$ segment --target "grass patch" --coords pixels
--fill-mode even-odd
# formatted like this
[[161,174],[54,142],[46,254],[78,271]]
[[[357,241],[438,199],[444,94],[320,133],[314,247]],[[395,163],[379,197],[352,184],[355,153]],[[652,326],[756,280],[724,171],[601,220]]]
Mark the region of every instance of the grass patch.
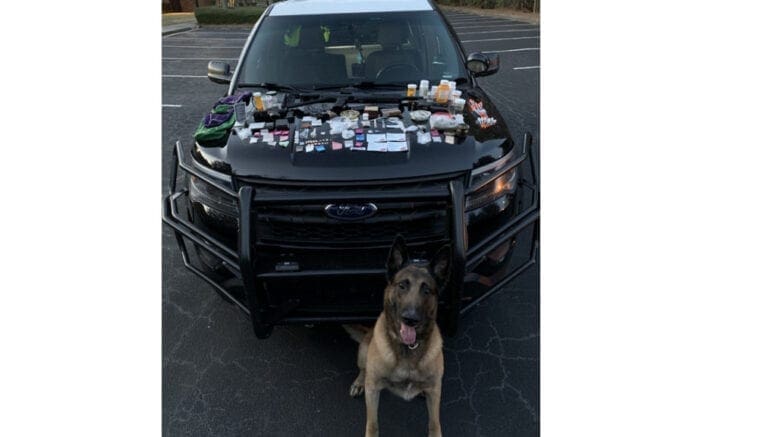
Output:
[[195,9],[195,15],[197,20],[200,25],[217,24],[254,24],[259,18],[266,7],[240,7],[232,8],[210,7],[203,7]]
[[195,18],[194,13],[166,13],[162,15],[162,25],[165,26],[178,24],[195,22]]

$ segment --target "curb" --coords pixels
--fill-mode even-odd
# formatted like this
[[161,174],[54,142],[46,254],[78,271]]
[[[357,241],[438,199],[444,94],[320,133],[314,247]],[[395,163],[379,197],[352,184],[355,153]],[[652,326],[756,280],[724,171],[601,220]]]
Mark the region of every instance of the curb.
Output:
[[187,32],[199,28],[199,25],[196,23],[188,25],[183,25],[180,27],[176,27],[166,30],[163,28],[162,32],[162,36],[166,36],[171,35],[178,33]]

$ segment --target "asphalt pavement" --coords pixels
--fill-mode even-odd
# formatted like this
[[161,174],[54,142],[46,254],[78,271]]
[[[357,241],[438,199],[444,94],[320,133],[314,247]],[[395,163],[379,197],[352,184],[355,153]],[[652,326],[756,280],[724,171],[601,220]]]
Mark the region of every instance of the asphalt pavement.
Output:
[[[353,399],[348,396],[349,386],[357,374],[356,361],[357,346],[340,327],[280,326],[268,340],[257,340],[246,317],[184,268],[172,231],[162,227],[163,270],[162,287],[163,332],[163,432],[165,436],[194,435],[245,436],[364,435],[365,409],[363,398]],[[458,436],[534,436],[539,434],[539,281],[537,264],[463,317],[457,336],[445,339],[445,371],[442,394],[441,421],[444,434]],[[173,144],[178,140],[188,144],[200,119],[227,89],[205,78],[208,60],[223,60],[235,65],[250,27],[203,27],[162,38],[162,158],[163,164],[162,189],[166,191]],[[518,141],[527,130],[539,146],[539,26],[509,19],[451,12],[447,14],[467,52],[482,51],[501,55],[501,72],[478,81],[491,96]],[[420,398],[407,402],[384,392],[380,405],[381,436],[425,435],[427,418],[425,403]]]

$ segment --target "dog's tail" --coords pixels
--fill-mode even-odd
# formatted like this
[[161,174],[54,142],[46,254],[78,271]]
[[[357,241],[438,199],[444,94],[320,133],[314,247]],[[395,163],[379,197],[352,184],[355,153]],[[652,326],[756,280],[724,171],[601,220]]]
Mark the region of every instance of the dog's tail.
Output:
[[345,330],[350,336],[354,340],[358,343],[360,343],[370,330],[370,328],[366,326],[353,324],[349,324],[347,325],[342,325]]

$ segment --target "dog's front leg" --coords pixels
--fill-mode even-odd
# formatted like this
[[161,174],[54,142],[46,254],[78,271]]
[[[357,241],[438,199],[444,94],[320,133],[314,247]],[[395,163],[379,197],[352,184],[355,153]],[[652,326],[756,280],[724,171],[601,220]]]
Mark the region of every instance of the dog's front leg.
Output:
[[367,413],[367,419],[365,437],[378,437],[379,433],[378,418],[378,412],[380,392],[381,388],[377,386],[368,379],[365,383],[365,398]]
[[439,415],[440,410],[441,388],[441,381],[437,381],[433,387],[424,391],[427,406],[428,416],[428,437],[442,437]]

